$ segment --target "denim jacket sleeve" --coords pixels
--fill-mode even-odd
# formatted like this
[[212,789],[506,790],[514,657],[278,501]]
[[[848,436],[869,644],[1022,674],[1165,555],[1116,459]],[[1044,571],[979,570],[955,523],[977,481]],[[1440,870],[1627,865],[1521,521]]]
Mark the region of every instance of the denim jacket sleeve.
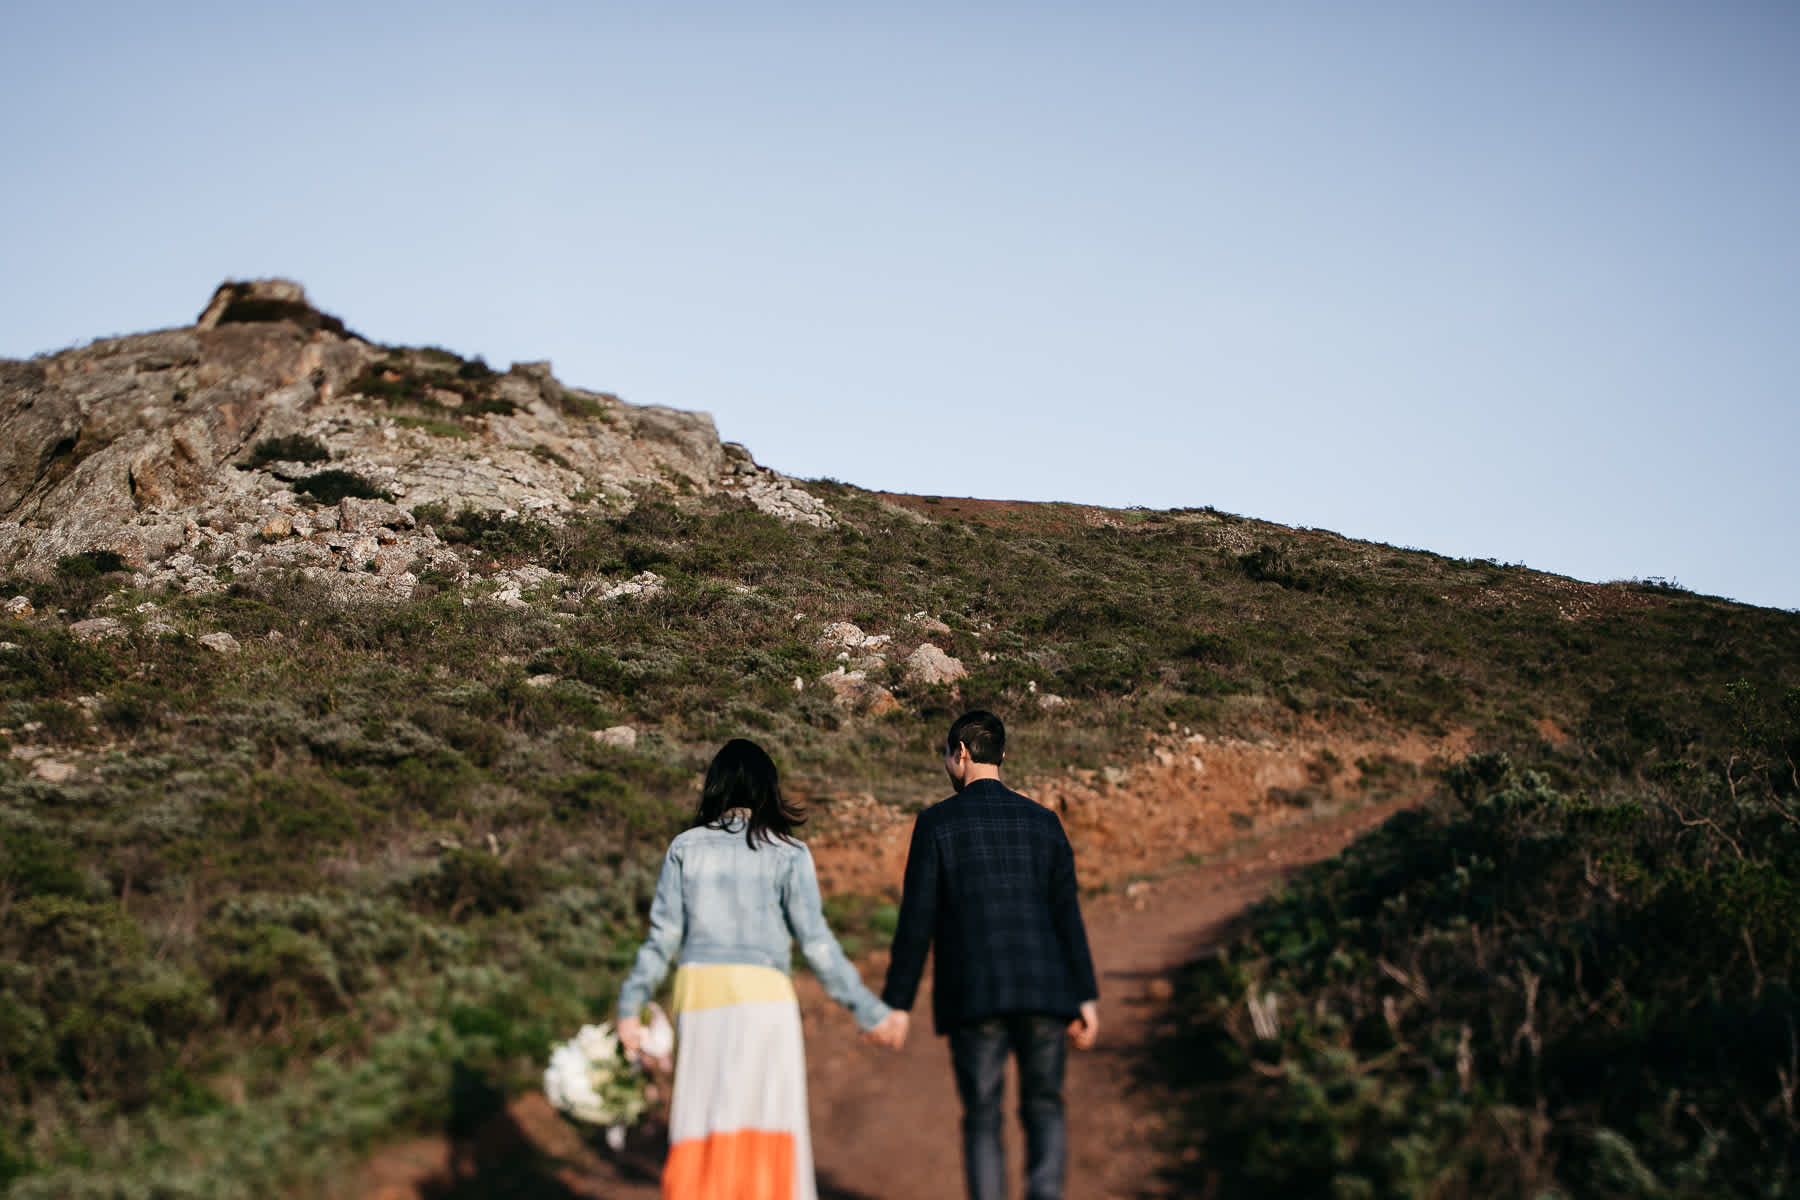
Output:
[[879,1024],[890,1012],[889,1007],[864,984],[854,965],[847,959],[824,917],[815,866],[809,850],[801,844],[783,883],[781,900],[789,930],[815,974],[831,997],[850,1011],[861,1029],[867,1031]]
[[660,872],[650,912],[648,937],[638,952],[632,969],[619,990],[617,1016],[637,1018],[667,974],[672,962],[682,945],[685,929],[685,912],[681,860],[677,848],[672,846],[666,856]]

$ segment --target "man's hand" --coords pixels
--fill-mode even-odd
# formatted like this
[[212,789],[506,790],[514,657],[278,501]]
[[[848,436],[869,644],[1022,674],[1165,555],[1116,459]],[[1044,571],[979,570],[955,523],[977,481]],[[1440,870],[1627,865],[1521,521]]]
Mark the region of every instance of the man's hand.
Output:
[[1067,1031],[1069,1043],[1077,1050],[1090,1050],[1096,1044],[1099,1032],[1099,1022],[1097,1001],[1087,1001],[1080,1006],[1080,1016],[1069,1024]]
[[616,1023],[616,1031],[621,1046],[628,1061],[636,1059],[639,1055],[644,1034],[644,1027],[642,1021],[636,1017],[621,1016]]
[[910,1020],[909,1013],[897,1009],[891,1011],[882,1021],[864,1035],[866,1041],[897,1051],[902,1049],[909,1030]]

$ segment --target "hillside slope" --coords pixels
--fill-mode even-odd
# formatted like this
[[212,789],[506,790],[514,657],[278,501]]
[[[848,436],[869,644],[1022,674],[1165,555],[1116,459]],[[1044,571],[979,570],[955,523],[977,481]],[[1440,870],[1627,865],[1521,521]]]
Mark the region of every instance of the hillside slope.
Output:
[[1441,760],[1506,751],[1585,805],[1679,778],[1736,780],[1746,759],[1743,696],[1774,702],[1800,679],[1800,619],[1646,583],[1595,584],[1299,530],[1206,509],[1149,512],[874,494],[842,483],[783,480],[716,438],[708,421],[563,387],[539,367],[496,372],[441,350],[377,347],[278,285],[223,290],[196,327],[107,341],[0,369],[0,545],[12,574],[0,580],[0,1034],[0,1172],[18,1196],[253,1195],[275,1182],[329,1176],[371,1144],[470,1116],[470,1099],[530,1087],[550,1043],[603,1008],[636,943],[661,847],[691,809],[697,773],[724,738],[747,734],[771,746],[829,868],[836,924],[865,945],[880,937],[909,813],[942,793],[935,743],[959,707],[993,706],[1010,721],[1012,779],[1062,812],[1095,879],[1123,879],[1214,851],[1221,837],[1428,787]]

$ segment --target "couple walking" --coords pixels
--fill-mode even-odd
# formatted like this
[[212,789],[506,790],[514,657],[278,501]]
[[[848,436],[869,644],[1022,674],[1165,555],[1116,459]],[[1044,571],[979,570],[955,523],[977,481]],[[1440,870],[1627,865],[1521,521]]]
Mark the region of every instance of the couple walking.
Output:
[[935,953],[933,1016],[938,1034],[947,1035],[962,1110],[963,1161],[970,1200],[1002,1200],[1006,1193],[1002,1105],[1007,1057],[1016,1057],[1026,1138],[1028,1200],[1061,1198],[1067,1155],[1062,1091],[1066,1045],[1089,1049],[1098,1037],[1097,986],[1079,906],[1072,849],[1056,815],[1000,783],[1005,727],[994,714],[974,710],[949,728],[943,762],[956,794],[919,814],[913,831],[886,984],[879,998],[865,986],[825,922],[813,859],[792,833],[800,818],[782,799],[775,766],[756,743],[736,738],[719,751],[707,773],[694,826],[674,839],[667,853],[651,908],[649,935],[619,993],[618,1031],[634,1053],[643,1033],[638,1016],[676,959],[677,1053],[663,1194],[666,1200],[813,1200],[815,1193],[800,1015],[788,970],[793,938],[831,997],[849,1009],[869,1040],[896,1050],[903,1045],[928,952]]

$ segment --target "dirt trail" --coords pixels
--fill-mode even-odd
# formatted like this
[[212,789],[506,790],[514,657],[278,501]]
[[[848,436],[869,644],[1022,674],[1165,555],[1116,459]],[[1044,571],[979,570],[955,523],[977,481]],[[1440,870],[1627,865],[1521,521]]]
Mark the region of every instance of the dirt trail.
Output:
[[[1112,888],[1084,905],[1103,993],[1101,1046],[1088,1054],[1071,1054],[1067,1087],[1071,1136],[1069,1196],[1097,1199],[1163,1197],[1158,1181],[1160,1117],[1134,1087],[1134,1068],[1176,969],[1215,942],[1234,919],[1296,867],[1330,856],[1417,797],[1399,796],[1313,820],[1291,812],[1282,828],[1241,842],[1205,866],[1180,867],[1153,878]],[[959,1114],[945,1042],[930,1030],[928,1000],[920,998],[913,1035],[900,1055],[862,1044],[849,1017],[826,998],[814,979],[798,979],[806,1028],[812,1125],[821,1196],[828,1200],[937,1200],[961,1194]],[[646,1138],[617,1155],[593,1153],[536,1093],[523,1096],[472,1140],[423,1139],[382,1152],[333,1195],[356,1200],[459,1200],[493,1196],[644,1200],[658,1195],[655,1174],[663,1147]],[[885,967],[884,955],[870,955],[861,964],[865,978],[877,984]],[[1020,1151],[1016,1130],[1008,1128],[1016,1184]]]

